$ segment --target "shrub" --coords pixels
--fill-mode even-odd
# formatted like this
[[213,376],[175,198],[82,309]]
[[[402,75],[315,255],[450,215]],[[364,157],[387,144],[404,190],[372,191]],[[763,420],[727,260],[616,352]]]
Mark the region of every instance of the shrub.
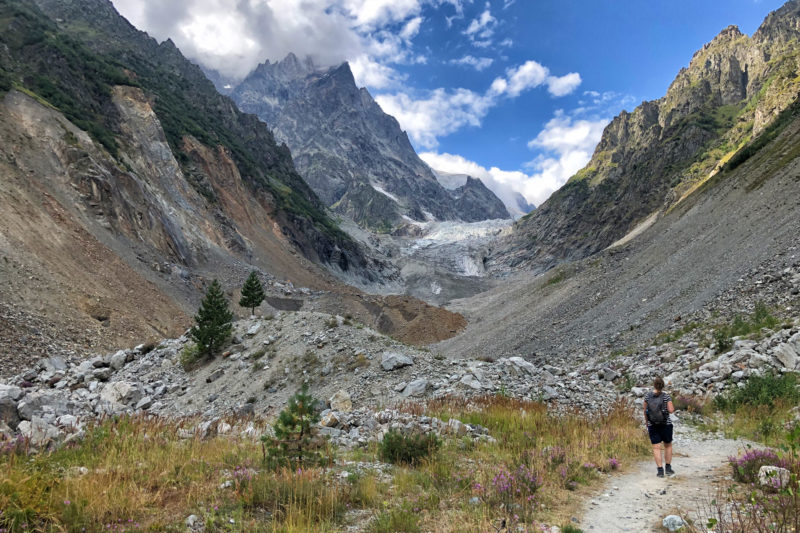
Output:
[[441,444],[439,440],[435,434],[425,434],[417,433],[405,435],[397,431],[391,430],[383,437],[379,447],[380,456],[385,461],[396,464],[407,464],[414,465],[435,453],[439,448]]
[[780,458],[774,451],[770,450],[753,449],[738,457],[729,457],[728,461],[733,470],[733,476],[736,481],[747,483],[754,483],[758,481],[758,477],[759,471],[762,466],[779,466],[785,468],[788,466],[787,461]]
[[717,396],[714,400],[715,406],[719,409],[732,412],[742,406],[774,406],[775,402],[781,400],[796,404],[800,401],[800,392],[797,387],[797,376],[793,373],[787,373],[782,375],[768,374],[764,376],[750,376],[743,387],[731,389],[725,393]]
[[386,511],[377,516],[370,525],[369,530],[370,533],[418,533],[420,530],[417,515],[409,510],[399,509],[395,509],[390,511]]
[[182,368],[186,371],[188,371],[195,367],[201,358],[202,354],[200,348],[197,344],[187,344],[182,350],[179,358],[179,362]]

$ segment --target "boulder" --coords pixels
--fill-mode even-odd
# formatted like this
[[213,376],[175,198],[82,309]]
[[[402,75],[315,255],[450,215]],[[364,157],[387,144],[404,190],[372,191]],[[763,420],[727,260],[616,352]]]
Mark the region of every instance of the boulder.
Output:
[[413,365],[414,363],[413,359],[407,355],[395,352],[384,352],[381,361],[381,366],[384,371],[393,371],[404,367]]
[[224,370],[221,368],[217,368],[216,370],[209,375],[206,379],[206,383],[211,383],[217,380],[224,375]]
[[784,487],[790,480],[791,473],[788,469],[776,466],[762,466],[759,470],[758,477],[760,485],[776,489]]
[[19,387],[10,385],[0,384],[0,398],[8,397],[12,400],[17,401],[23,396],[23,390]]
[[67,365],[64,359],[60,357],[51,357],[49,358],[44,358],[39,361],[38,366],[40,370],[47,373],[64,372],[67,370]]
[[113,372],[113,369],[109,367],[101,367],[95,369],[92,373],[92,377],[98,380],[104,382],[109,380]]
[[800,358],[792,343],[782,343],[775,347],[773,353],[780,363],[786,368],[790,370],[796,369],[798,361]]
[[352,410],[352,403],[350,395],[344,390],[338,390],[329,400],[329,402],[332,410],[337,411],[344,412],[348,412]]
[[404,389],[402,394],[405,396],[414,396],[414,397],[423,395],[426,391],[429,384],[428,380],[424,379],[418,379],[409,383]]
[[124,405],[135,404],[141,400],[143,395],[141,391],[137,385],[133,383],[124,381],[108,383],[100,394],[101,399],[112,404],[120,404]]
[[120,350],[114,354],[109,358],[109,363],[110,367],[117,371],[122,369],[125,365],[127,361],[127,355],[124,350]]
[[675,515],[667,515],[662,521],[662,526],[668,530],[668,531],[673,532],[681,530],[686,524],[683,519],[679,516]]
[[334,427],[338,425],[340,421],[336,413],[331,411],[322,416],[320,421],[320,425],[324,427],[330,428]]
[[460,383],[469,387],[473,389],[478,390],[482,388],[482,385],[478,379],[472,374],[465,374],[460,381]]
[[0,397],[0,422],[6,423],[12,429],[16,429],[20,421],[19,415],[16,402],[9,397]]
[[30,421],[36,415],[38,416],[45,412],[55,416],[58,416],[69,413],[69,403],[63,393],[58,391],[36,391],[28,393],[18,404],[17,407],[20,419]]
[[508,361],[512,363],[513,365],[531,375],[536,373],[536,367],[531,363],[525,360],[521,357],[516,356],[508,358]]
[[32,420],[20,422],[18,430],[23,437],[27,438],[33,447],[41,448],[45,447],[51,443],[58,441],[62,435],[60,431],[55,427],[49,424],[43,419],[35,415]]
[[447,424],[447,429],[448,433],[458,436],[463,436],[467,434],[469,430],[467,426],[460,421],[452,417]]

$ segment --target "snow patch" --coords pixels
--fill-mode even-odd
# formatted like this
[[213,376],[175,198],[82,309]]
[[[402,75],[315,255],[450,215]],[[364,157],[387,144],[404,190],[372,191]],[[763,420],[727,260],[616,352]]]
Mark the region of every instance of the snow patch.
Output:
[[373,184],[371,184],[374,190],[386,196],[395,202],[399,204],[400,204],[400,200],[398,198],[381,187],[377,185]]

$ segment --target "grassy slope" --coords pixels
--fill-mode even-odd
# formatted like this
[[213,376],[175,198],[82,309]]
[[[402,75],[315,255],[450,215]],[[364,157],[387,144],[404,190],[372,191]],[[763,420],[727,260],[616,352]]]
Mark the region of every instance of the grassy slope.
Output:
[[90,531],[110,528],[116,531],[149,530],[183,530],[184,518],[193,513],[203,518],[209,531],[337,531],[360,515],[371,521],[370,531],[486,531],[504,519],[509,523],[567,523],[583,491],[616,466],[644,456],[649,448],[636,420],[620,405],[587,421],[585,414],[556,415],[540,404],[493,397],[466,406],[463,401],[444,401],[416,410],[486,426],[498,442],[479,444],[455,438],[448,439],[437,454],[417,467],[372,468],[356,468],[355,461],[375,463],[378,456],[376,447],[356,451],[330,450],[336,462],[330,469],[272,470],[263,467],[261,447],[254,441],[237,437],[179,438],[177,426],[138,418],[107,421],[91,429],[83,443],[51,453],[28,457],[22,447],[0,449],[0,527],[8,531]]

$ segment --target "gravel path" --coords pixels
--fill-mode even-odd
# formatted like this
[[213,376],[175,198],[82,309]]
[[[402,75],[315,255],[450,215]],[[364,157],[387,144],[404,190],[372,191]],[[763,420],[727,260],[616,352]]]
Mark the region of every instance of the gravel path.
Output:
[[664,517],[678,510],[685,516],[696,517],[699,510],[715,496],[715,483],[729,476],[726,459],[746,447],[747,443],[703,434],[676,420],[674,445],[675,455],[672,462],[676,475],[671,477],[657,478],[654,460],[643,461],[630,471],[611,478],[596,497],[586,503],[581,523],[582,530],[602,533],[635,532],[664,532],[661,522]]

